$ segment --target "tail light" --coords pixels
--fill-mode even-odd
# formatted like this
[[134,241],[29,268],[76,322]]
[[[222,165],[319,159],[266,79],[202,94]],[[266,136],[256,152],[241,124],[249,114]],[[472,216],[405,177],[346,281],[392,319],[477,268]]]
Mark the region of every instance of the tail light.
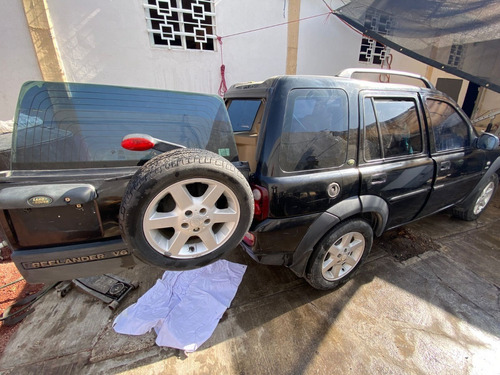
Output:
[[254,199],[254,219],[260,221],[264,220],[268,217],[269,205],[269,195],[267,189],[257,185],[251,185]]
[[129,134],[123,138],[121,145],[124,148],[131,151],[145,151],[151,149],[155,146],[155,141],[153,137],[147,135],[139,134]]

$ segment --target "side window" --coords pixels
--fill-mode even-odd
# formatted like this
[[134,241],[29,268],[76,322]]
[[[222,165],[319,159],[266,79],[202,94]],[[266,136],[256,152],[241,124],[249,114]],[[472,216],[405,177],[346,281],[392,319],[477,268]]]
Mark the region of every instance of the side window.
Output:
[[238,99],[234,99],[229,102],[228,108],[228,112],[232,126],[234,132],[247,132],[251,130],[253,124],[262,101],[259,99],[248,99],[242,100]]
[[376,159],[415,154],[423,151],[422,133],[415,100],[412,98],[366,98],[364,107],[365,119],[365,160],[372,160]]
[[436,149],[437,152],[463,148],[470,146],[470,137],[469,126],[455,109],[449,104],[442,101],[432,99],[428,99],[426,101],[430,116],[430,123],[434,137]]
[[288,98],[285,119],[281,138],[280,161],[281,168],[286,171],[297,171],[326,168],[341,166],[346,161],[348,129],[348,107],[347,94],[339,89],[297,89],[291,91]]

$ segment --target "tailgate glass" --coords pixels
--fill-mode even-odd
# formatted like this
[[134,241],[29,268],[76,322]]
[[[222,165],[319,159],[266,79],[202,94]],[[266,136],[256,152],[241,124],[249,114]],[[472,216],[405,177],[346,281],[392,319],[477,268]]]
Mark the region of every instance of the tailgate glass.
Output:
[[12,146],[12,169],[17,170],[32,169],[36,170],[53,169],[126,166],[140,165],[160,153],[153,150],[140,152],[124,150],[120,145],[125,134],[142,133],[191,148],[200,148],[209,150],[227,158],[231,162],[237,160],[237,152],[228,115],[222,100],[218,96],[182,92],[74,83],[26,82],[21,90],[15,119]]

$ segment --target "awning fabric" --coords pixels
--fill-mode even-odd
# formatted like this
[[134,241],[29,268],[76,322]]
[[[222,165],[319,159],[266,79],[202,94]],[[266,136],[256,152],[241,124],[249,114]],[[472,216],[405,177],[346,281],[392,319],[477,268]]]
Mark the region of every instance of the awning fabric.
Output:
[[347,4],[335,11],[336,15],[366,35],[397,51],[430,65],[500,93],[500,1],[495,0],[346,0]]

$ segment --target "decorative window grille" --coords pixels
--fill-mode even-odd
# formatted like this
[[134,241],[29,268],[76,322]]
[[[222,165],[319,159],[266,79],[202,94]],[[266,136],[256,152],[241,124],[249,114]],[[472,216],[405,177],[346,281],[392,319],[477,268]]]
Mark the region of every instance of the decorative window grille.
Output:
[[214,0],[147,0],[147,4],[143,4],[146,10],[146,17],[148,24],[148,30],[153,45],[158,46],[166,46],[173,49],[196,50],[205,50],[214,51],[216,38],[215,23]]
[[461,44],[453,44],[451,47],[448,61],[448,65],[459,68],[463,67],[462,66],[463,57],[465,54],[465,46]]
[[[390,52],[390,49],[381,43],[369,37],[363,37],[362,39],[359,57],[360,62],[375,64],[380,65],[386,60]],[[393,18],[389,15],[373,9],[369,9],[365,16],[365,23],[364,25],[366,29],[374,31],[381,35],[391,35],[393,24]]]

